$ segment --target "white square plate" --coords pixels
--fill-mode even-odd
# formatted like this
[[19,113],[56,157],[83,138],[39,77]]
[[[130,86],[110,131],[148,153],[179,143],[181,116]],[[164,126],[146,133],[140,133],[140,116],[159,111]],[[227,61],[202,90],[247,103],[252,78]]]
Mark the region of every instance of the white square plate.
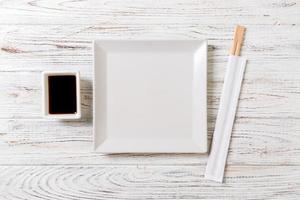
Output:
[[207,43],[203,41],[107,41],[96,40],[94,44],[94,123],[94,145],[95,151],[106,153],[203,153],[207,151],[207,130],[206,93],[207,71]]

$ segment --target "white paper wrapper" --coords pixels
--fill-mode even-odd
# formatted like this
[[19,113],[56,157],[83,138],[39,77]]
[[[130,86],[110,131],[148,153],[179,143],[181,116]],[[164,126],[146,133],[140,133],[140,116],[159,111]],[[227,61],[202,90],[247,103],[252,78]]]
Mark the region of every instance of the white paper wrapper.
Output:
[[233,125],[241,87],[242,82],[245,68],[246,64],[246,59],[242,57],[238,56],[229,56],[225,78],[221,97],[219,109],[216,121],[211,150],[209,155],[205,174],[205,178],[211,180],[219,182],[223,182],[224,171],[228,152]]

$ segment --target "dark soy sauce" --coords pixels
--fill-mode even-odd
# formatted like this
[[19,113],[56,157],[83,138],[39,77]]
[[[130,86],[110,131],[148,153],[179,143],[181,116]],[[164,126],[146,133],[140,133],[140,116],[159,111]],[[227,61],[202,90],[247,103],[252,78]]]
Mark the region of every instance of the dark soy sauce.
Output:
[[56,75],[54,76],[50,76],[48,77],[49,101],[49,113],[52,114],[73,114],[77,112],[76,85],[76,76],[74,75]]

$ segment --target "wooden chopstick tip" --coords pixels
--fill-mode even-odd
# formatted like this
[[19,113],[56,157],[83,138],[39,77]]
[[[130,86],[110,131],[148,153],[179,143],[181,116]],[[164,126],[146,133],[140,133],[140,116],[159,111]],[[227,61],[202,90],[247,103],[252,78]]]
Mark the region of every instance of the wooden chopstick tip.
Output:
[[237,37],[233,39],[235,40],[236,39],[238,41],[242,42],[243,40],[244,34],[246,30],[246,28],[244,26],[238,25],[237,24],[236,29],[235,34],[236,32],[235,37]]
[[245,32],[246,28],[246,27],[239,25],[238,26],[237,24],[236,29],[240,31]]
[[231,55],[239,56],[240,54],[240,52],[243,40],[244,34],[244,33],[246,29],[244,26],[238,25],[237,25],[235,29],[233,42],[230,52]]

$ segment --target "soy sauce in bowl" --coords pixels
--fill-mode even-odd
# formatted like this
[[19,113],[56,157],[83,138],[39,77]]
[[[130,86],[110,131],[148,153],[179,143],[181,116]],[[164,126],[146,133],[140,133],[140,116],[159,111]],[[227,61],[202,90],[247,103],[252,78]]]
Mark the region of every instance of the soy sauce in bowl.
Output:
[[48,76],[49,101],[49,113],[52,114],[76,114],[77,112],[77,107],[76,80],[76,76],[74,75],[54,75],[52,76]]

